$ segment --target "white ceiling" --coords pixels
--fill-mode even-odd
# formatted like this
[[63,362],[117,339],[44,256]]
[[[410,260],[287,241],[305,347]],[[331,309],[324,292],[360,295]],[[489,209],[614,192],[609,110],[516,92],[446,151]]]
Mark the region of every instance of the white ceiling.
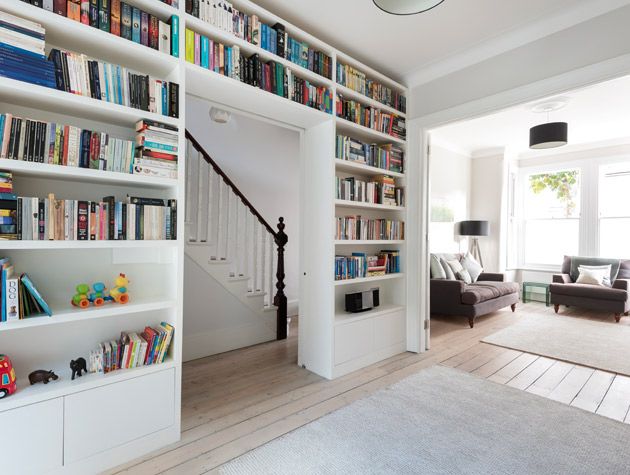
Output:
[[470,51],[477,48],[476,60],[485,59],[480,56],[502,52],[487,46],[492,42],[512,43],[512,47],[547,35],[576,23],[626,4],[629,0],[447,0],[436,8],[418,15],[404,16],[389,15],[377,8],[371,0],[254,0],[258,4],[361,61],[399,80],[409,82],[419,71],[430,67],[434,68],[444,61],[452,62],[460,56],[468,56],[459,60],[472,60]]
[[[549,121],[564,121],[569,123],[569,145],[575,145],[606,141],[617,139],[630,139],[630,75],[562,95],[569,102],[564,108],[550,114]],[[509,146],[514,152],[520,153],[528,150],[529,129],[533,126],[547,121],[546,115],[532,112],[530,106],[545,101],[537,101],[534,103],[515,107],[490,115],[441,127],[431,132],[432,139],[436,144],[450,147],[474,155],[482,154],[486,151]]]

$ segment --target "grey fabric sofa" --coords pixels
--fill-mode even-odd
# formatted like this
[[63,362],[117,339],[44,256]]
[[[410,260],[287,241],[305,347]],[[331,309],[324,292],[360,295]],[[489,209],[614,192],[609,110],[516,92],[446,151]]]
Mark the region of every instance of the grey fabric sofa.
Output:
[[[618,260],[618,271],[615,278],[611,279],[612,287],[575,283],[577,278],[575,260],[581,259],[583,263],[586,258],[579,258],[565,255],[561,273],[553,276],[553,281],[550,287],[550,297],[556,313],[558,313],[561,305],[578,307],[601,311],[606,311],[614,314],[616,322],[620,322],[622,315],[630,315],[630,260]],[[588,258],[588,262],[594,265],[613,262],[615,260],[594,258]]]
[[476,318],[496,311],[509,306],[514,312],[519,301],[519,284],[512,282],[505,282],[504,273],[484,273],[480,274],[475,283],[467,284],[463,281],[431,278],[430,285],[430,309],[432,315],[462,316],[468,318],[469,325],[472,329]]

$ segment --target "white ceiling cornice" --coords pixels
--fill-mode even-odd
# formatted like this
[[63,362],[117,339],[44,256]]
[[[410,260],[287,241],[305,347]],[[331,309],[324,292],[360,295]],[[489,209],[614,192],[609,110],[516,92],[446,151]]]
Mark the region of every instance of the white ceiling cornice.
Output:
[[427,83],[511,50],[522,46],[589,20],[630,4],[630,0],[586,0],[575,8],[569,9],[499,35],[489,40],[484,41],[450,57],[428,64],[404,75],[404,81],[410,88]]

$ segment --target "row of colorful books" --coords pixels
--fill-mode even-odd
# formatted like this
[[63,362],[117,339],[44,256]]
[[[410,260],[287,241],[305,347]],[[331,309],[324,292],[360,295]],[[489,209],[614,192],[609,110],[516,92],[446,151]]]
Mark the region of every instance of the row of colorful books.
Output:
[[388,274],[400,273],[400,253],[396,250],[383,250],[373,256],[363,252],[353,252],[351,256],[335,255],[335,280],[348,280],[360,278],[380,276]]
[[298,40],[287,33],[284,26],[280,23],[270,26],[260,21],[257,15],[249,15],[235,8],[230,2],[219,0],[186,0],[186,12],[220,29],[261,48],[329,79],[332,77],[332,58],[324,53],[309,46],[306,42]]
[[27,274],[23,273],[20,275],[14,268],[9,259],[5,257],[0,260],[0,322],[10,322],[34,316],[47,315],[52,317],[52,312],[50,308]]
[[167,24],[156,17],[130,4],[117,0],[21,0],[33,5],[112,34],[177,57],[179,52],[179,19],[177,15],[173,15]]
[[406,123],[405,119],[397,115],[385,112],[374,107],[365,105],[357,101],[344,99],[342,95],[338,94],[336,105],[336,112],[337,116],[349,121],[395,137],[404,140],[406,137]]
[[177,178],[178,156],[179,146],[178,139],[179,139],[177,127],[145,119],[136,123],[136,143],[137,147],[133,173],[162,178]]
[[55,75],[53,66],[47,59],[45,55],[45,30],[40,24],[20,18],[10,14],[0,11],[0,75],[9,78],[51,88],[55,88]]
[[376,144],[365,143],[354,138],[342,135],[336,135],[336,158],[359,163],[373,167],[380,168],[391,172],[404,173],[404,154],[403,150],[391,144]]
[[98,348],[89,352],[88,371],[92,373],[108,373],[113,371],[163,363],[165,360],[172,342],[174,333],[174,327],[168,323],[163,322],[159,325],[153,326],[146,326],[142,332],[121,332],[120,338],[100,343]]
[[179,114],[179,84],[154,78],[147,75],[134,72],[123,66],[108,63],[90,58],[83,54],[53,49],[48,56],[54,65],[56,86],[59,90],[158,114],[177,118]]
[[377,81],[369,79],[366,74],[359,70],[348,65],[337,62],[336,79],[338,83],[390,107],[394,108],[402,113],[406,113],[406,98],[403,94],[388,87]]
[[186,61],[210,70],[299,103],[332,114],[332,94],[328,88],[314,84],[307,80],[295,75],[291,69],[278,62],[261,60],[257,53],[248,57],[241,53],[239,46],[227,46],[187,29],[186,34]]
[[374,178],[372,181],[367,181],[354,177],[342,177],[336,176],[336,199],[367,203],[381,204],[391,206],[404,206],[404,189],[396,186],[393,178],[387,175],[383,175]]
[[372,219],[359,216],[345,216],[343,217],[336,217],[336,225],[335,240],[404,240],[404,221],[385,219]]
[[3,231],[13,239],[26,240],[171,240],[177,239],[177,200],[165,200],[152,198],[128,197],[125,202],[116,201],[114,196],[105,197],[99,202],[92,201],[56,199],[53,193],[46,198],[30,197],[15,197],[15,213],[14,224],[2,225]]

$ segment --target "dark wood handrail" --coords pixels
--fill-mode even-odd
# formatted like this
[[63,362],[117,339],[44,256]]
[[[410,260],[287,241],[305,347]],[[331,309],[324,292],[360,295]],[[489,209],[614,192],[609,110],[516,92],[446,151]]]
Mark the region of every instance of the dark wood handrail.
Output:
[[273,229],[220,167],[209,155],[187,129],[186,132],[186,137],[192,144],[196,151],[200,153],[206,161],[242,201],[252,213],[274,238],[274,242],[277,247],[276,293],[273,300],[274,305],[277,307],[276,315],[277,319],[276,338],[279,340],[286,339],[288,335],[288,330],[287,326],[288,318],[288,302],[284,290],[286,286],[284,282],[285,277],[284,260],[285,247],[288,242],[288,237],[284,231],[285,227],[284,218],[280,216],[277,231]]
[[207,163],[212,166],[216,173],[220,175],[224,181],[242,201],[243,203],[267,230],[271,234],[276,238],[278,233],[272,228],[262,216],[245,196],[226,174],[220,167],[204,149],[188,130],[186,130],[186,138],[190,140],[194,147],[204,158]]

